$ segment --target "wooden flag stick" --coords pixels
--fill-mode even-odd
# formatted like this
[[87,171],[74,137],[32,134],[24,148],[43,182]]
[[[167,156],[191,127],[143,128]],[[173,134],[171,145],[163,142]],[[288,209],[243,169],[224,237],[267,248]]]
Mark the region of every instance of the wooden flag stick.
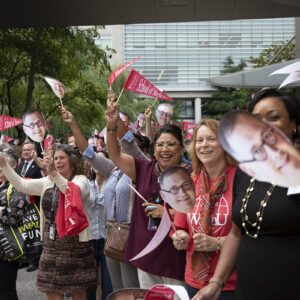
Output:
[[153,101],[152,108],[154,106],[158,99],[156,96],[154,103]]
[[44,151],[41,141],[40,144],[41,147],[43,153]]
[[121,96],[123,92],[124,88],[122,88],[121,92],[116,102],[117,103],[118,103]]
[[132,190],[146,203],[148,204],[148,201],[134,188],[131,184],[127,183]]
[[59,99],[62,107],[64,107],[62,101],[62,99],[60,97]]
[[187,218],[191,228],[193,235],[195,234],[194,228],[193,228],[191,219],[190,218],[189,214],[187,214]]

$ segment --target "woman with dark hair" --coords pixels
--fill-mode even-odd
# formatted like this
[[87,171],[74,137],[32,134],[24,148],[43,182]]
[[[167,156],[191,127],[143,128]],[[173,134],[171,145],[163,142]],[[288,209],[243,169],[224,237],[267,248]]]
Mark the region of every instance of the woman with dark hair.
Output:
[[[9,192],[11,186],[8,180],[0,169],[0,177],[1,181],[0,188],[0,223],[13,226],[18,224],[23,221],[23,217],[26,211],[26,198],[24,199],[24,195],[20,193],[14,188]],[[1,299],[5,299],[18,300],[16,288],[16,284],[18,268],[18,262],[14,261],[8,261],[8,257],[5,256],[4,249],[0,245],[0,279]],[[0,145],[0,151],[7,160],[12,169],[16,170],[19,157],[14,149],[9,147],[5,145]],[[8,199],[8,194],[9,196],[9,202]]]
[[[161,172],[171,165],[180,165],[183,152],[182,138],[181,129],[173,125],[162,126],[155,136],[154,141],[155,146],[154,149],[155,159],[149,161],[142,159],[135,158],[120,151],[119,143],[117,139],[118,107],[115,102],[106,110],[107,130],[107,147],[111,159],[116,165],[120,169],[131,178],[140,194],[151,203],[145,204],[141,198],[136,195],[133,206],[130,231],[125,256],[128,261],[145,248],[154,235],[156,226],[151,222],[154,220],[158,221],[162,216],[164,203],[159,194],[159,189],[158,178]],[[171,238],[166,237],[160,245],[153,251],[149,254],[136,260],[131,261],[138,269],[138,275],[141,288],[149,288],[157,283],[174,284],[183,284],[185,260],[185,255],[184,251],[178,251],[173,247]],[[173,216],[175,212],[171,209]]]
[[[193,170],[192,176],[196,189],[196,201],[192,210],[186,214],[176,212],[174,222],[175,225],[178,229],[176,233],[173,233],[172,237],[175,248],[179,250],[186,249],[186,260],[185,279],[189,296],[191,298],[202,288],[214,280],[213,274],[222,248],[226,237],[231,229],[232,224],[231,220],[232,208],[232,192],[233,180],[236,169],[236,163],[224,150],[218,139],[218,133],[219,121],[211,119],[203,119],[195,126],[192,142],[190,146],[190,152]],[[220,299],[235,299],[235,288],[236,274],[234,273],[225,286]]]
[[73,299],[86,299],[86,289],[97,285],[96,266],[93,254],[92,236],[91,231],[89,226],[76,235],[59,237],[58,232],[59,228],[56,225],[56,216],[59,212],[59,208],[64,203],[58,199],[67,193],[71,203],[74,201],[82,201],[83,208],[88,222],[89,220],[89,183],[87,177],[84,176],[83,159],[75,149],[68,145],[56,145],[53,155],[45,154],[44,161],[47,171],[48,176],[38,179],[30,179],[26,180],[19,176],[7,162],[6,157],[0,152],[0,167],[5,175],[17,190],[26,194],[41,196],[41,208],[40,213],[41,235],[43,242],[43,251],[40,260],[37,278],[37,289],[42,292],[45,292],[48,300],[62,300],[65,294],[71,294]]
[[[233,221],[232,228],[224,244],[214,276],[217,280],[211,283],[195,295],[194,299],[218,299],[222,289],[235,267],[237,272],[236,299],[249,300],[263,300],[268,299],[277,300],[288,299],[295,300],[300,298],[300,288],[298,280],[298,276],[300,269],[300,261],[299,257],[300,247],[300,212],[299,208],[300,200],[299,194],[291,194],[288,189],[268,182],[257,181],[254,177],[250,177],[238,169],[235,175],[233,189],[233,210],[232,217]],[[265,127],[277,126],[292,142],[298,135],[298,129],[300,117],[299,102],[295,97],[272,89],[267,89],[258,93],[249,104],[249,111],[266,122]],[[241,138],[239,145],[233,149],[233,154],[239,161],[240,166],[249,173],[255,173],[260,164],[265,164],[270,154],[269,148],[277,148],[274,132],[262,130],[261,126],[256,126],[258,131],[256,136],[260,136],[259,149],[255,145],[255,141],[249,140],[253,145],[244,145]],[[234,125],[234,130],[239,129],[248,134],[247,128],[237,121]],[[223,132],[222,136],[229,142],[230,132]],[[262,158],[257,156],[261,149],[266,155]],[[247,124],[248,120],[243,124]]]

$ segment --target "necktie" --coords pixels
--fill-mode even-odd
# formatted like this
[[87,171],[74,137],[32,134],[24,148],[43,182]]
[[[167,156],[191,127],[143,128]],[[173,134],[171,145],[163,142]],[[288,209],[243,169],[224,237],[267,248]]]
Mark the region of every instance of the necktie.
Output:
[[26,177],[25,176],[27,170],[28,162],[26,161],[25,163],[22,171],[21,174],[22,177]]

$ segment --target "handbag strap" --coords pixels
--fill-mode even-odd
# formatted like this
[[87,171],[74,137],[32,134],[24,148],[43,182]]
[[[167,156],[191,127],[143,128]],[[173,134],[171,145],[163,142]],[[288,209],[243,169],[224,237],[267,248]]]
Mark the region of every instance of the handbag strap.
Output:
[[7,191],[7,198],[8,208],[9,206],[9,200],[11,191],[13,187],[12,184],[10,184]]
[[[114,214],[114,221],[116,221],[116,208],[117,204],[116,201],[117,203],[116,195],[116,191],[115,193],[115,198],[113,206]],[[121,177],[124,173],[119,169],[116,167],[115,167],[113,171],[116,170],[120,171],[119,172],[118,176],[117,177],[117,185]]]
[[51,218],[50,220],[52,225],[54,222],[54,208],[56,200],[57,196],[56,198],[57,192],[57,186],[55,185],[52,199],[51,204]]

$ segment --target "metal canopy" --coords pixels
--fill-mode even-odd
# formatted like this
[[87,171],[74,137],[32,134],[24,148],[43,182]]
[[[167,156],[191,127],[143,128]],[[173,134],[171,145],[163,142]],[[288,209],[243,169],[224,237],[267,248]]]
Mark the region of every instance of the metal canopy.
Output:
[[62,26],[77,25],[101,25],[120,24],[143,23],[174,22],[189,21],[224,20],[287,17],[296,17],[300,16],[300,6],[298,0],[185,0],[28,0],[24,1],[16,0],[10,0],[8,1],[2,1],[0,13],[0,27]]
[[[280,85],[289,74],[280,74],[269,76],[272,72],[276,70],[284,67],[295,62],[300,61],[300,58],[267,66],[259,68],[254,69],[249,71],[243,71],[217,77],[213,77],[207,81],[213,84],[222,87],[247,88],[252,88],[273,87],[278,88]],[[288,85],[289,87],[294,86],[298,86],[298,83]]]

